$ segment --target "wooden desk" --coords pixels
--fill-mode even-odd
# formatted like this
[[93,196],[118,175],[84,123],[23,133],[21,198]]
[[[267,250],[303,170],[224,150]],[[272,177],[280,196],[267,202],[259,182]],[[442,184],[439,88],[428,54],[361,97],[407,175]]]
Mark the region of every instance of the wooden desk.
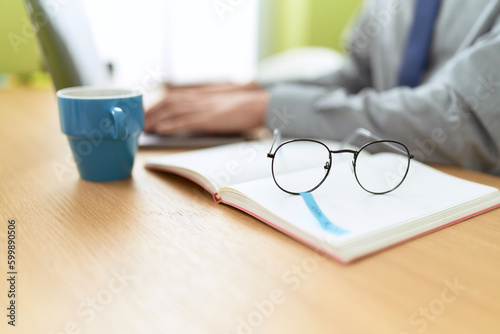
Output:
[[[316,254],[311,250],[253,218],[231,207],[215,204],[210,195],[190,182],[176,176],[144,170],[144,160],[160,151],[139,151],[131,179],[110,183],[92,183],[81,180],[73,163],[69,146],[59,127],[56,99],[52,91],[0,91],[0,243],[0,300],[2,312],[0,328],[2,333],[72,333],[288,333],[499,333],[500,326],[500,210],[493,211],[415,240],[402,244],[346,266]],[[7,326],[7,232],[9,219],[15,219],[17,236],[16,327]],[[500,188],[500,178],[444,166],[443,171]]]

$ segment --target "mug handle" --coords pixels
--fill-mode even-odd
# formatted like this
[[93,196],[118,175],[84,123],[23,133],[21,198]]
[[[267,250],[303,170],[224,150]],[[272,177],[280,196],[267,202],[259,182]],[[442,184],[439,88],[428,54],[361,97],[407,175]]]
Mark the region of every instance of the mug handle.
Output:
[[115,130],[113,134],[112,133],[112,138],[116,140],[123,140],[127,138],[128,134],[127,123],[126,116],[122,109],[118,107],[114,107],[109,110],[109,112],[113,119]]

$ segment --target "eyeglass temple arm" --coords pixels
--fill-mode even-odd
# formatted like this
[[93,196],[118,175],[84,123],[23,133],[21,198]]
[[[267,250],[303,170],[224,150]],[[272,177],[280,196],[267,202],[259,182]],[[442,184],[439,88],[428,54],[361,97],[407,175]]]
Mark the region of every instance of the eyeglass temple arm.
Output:
[[352,134],[341,142],[340,148],[344,148],[354,143],[355,140],[362,136],[370,139],[377,140],[382,140],[381,138],[375,135],[371,132],[368,130],[364,128],[357,128]]
[[[351,135],[345,139],[341,142],[340,148],[344,148],[351,144],[358,138],[361,136],[377,141],[382,140],[384,140],[368,130],[364,128],[357,128],[352,135]],[[401,153],[406,154],[408,153],[397,146],[387,142],[384,142],[385,146],[386,145]],[[409,157],[413,158],[413,154]]]
[[276,143],[278,143],[278,145],[281,141],[281,133],[279,129],[275,128],[273,132],[273,141],[270,149],[267,155],[267,157],[271,158],[275,155],[273,154],[272,153],[273,149]]

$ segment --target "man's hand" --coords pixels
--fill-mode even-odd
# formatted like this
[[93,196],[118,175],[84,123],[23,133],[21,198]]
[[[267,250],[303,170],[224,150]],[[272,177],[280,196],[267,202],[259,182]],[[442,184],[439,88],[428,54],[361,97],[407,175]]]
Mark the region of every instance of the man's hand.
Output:
[[184,132],[201,132],[214,134],[246,132],[263,124],[269,100],[267,92],[252,84],[246,85],[219,84],[196,87],[176,88],[169,90],[167,97],[145,113],[145,131],[162,135],[167,135]]

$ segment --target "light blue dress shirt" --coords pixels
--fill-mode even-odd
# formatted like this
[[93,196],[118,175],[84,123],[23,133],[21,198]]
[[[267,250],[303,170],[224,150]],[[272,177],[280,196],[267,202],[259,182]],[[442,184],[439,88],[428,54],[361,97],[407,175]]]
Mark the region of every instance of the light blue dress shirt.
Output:
[[266,118],[267,125],[271,128],[279,127],[284,135],[291,137],[314,137],[341,140],[350,135],[357,127],[364,127],[383,138],[397,140],[406,144],[417,159],[427,162],[452,164],[500,175],[500,0],[443,0],[435,26],[428,67],[422,76],[421,85],[415,88],[397,86],[398,77],[415,7],[415,0],[373,0],[367,2],[357,24],[351,33],[348,44],[349,58],[342,68],[310,82],[276,84],[269,88],[271,99]]

